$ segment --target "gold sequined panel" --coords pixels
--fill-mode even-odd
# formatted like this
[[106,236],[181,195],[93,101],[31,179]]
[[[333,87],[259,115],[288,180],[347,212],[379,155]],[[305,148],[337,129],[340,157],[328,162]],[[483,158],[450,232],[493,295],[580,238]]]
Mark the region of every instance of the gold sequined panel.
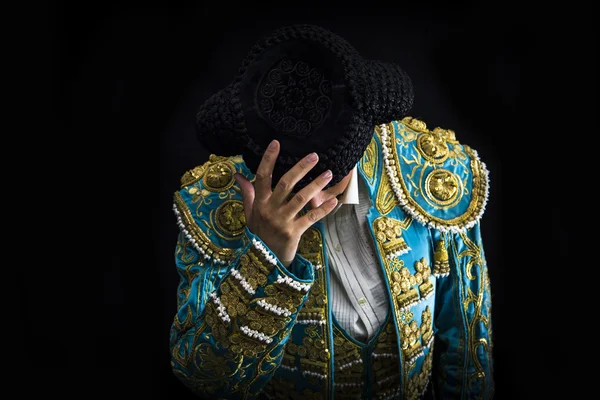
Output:
[[418,357],[424,355],[424,351],[432,345],[433,341],[433,331],[432,314],[428,305],[422,313],[420,325],[414,317],[414,314],[410,311],[402,312],[402,323],[400,331],[401,335],[401,346],[403,354],[404,365],[407,370],[412,368],[412,364],[416,361]]
[[[393,174],[397,182],[396,195],[401,203],[408,202],[405,207],[418,216],[422,223],[431,223],[437,227],[449,228],[454,227],[463,228],[477,221],[483,212],[487,198],[488,184],[486,167],[479,159],[475,151],[465,145],[461,145],[456,139],[454,131],[437,127],[430,131],[424,122],[411,117],[406,117],[396,127],[395,123],[387,124],[387,138],[384,145],[389,167],[388,174]],[[466,196],[470,196],[468,205],[460,202]]]
[[373,397],[379,400],[393,398],[400,393],[400,366],[397,339],[397,335],[393,320],[389,319],[382,331],[377,337],[376,342],[372,356],[373,362]]
[[373,226],[375,234],[375,237],[386,258],[391,258],[407,252],[409,248],[402,236],[403,230],[407,230],[413,219],[407,216],[403,221],[383,216],[375,219]]
[[346,399],[361,399],[364,388],[364,366],[362,362],[361,348],[346,336],[338,327],[334,327],[333,331],[334,339],[334,359],[335,377],[334,388],[335,398]]
[[404,261],[398,256],[409,250],[402,237],[402,230],[409,226],[411,219],[407,218],[404,222],[385,217],[380,217],[374,220],[373,225],[377,244],[384,257],[382,257],[386,273],[389,281],[396,312],[399,317],[398,313],[408,309],[412,306],[433,295],[434,287],[431,281],[431,268],[425,258],[418,260],[414,266],[414,274],[406,267]]

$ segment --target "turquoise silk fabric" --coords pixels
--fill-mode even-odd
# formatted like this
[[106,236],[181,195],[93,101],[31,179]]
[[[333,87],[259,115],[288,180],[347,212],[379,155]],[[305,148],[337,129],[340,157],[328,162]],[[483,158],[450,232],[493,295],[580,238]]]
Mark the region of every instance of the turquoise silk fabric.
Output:
[[390,307],[388,318],[368,344],[355,340],[336,322],[329,299],[329,269],[322,220],[304,232],[294,261],[286,269],[263,241],[246,227],[241,193],[232,175],[237,172],[254,181],[241,156],[211,155],[209,161],[183,174],[181,188],[175,192],[173,209],[180,232],[175,251],[175,265],[180,278],[177,296],[177,306],[170,337],[173,373],[200,398],[221,399],[416,399],[428,393],[442,399],[492,398],[494,393],[490,283],[479,225],[488,199],[489,173],[475,150],[458,142],[452,129],[428,129],[423,121],[409,117],[376,127],[372,140],[359,163],[358,171],[369,190],[372,205],[366,217],[383,274]]

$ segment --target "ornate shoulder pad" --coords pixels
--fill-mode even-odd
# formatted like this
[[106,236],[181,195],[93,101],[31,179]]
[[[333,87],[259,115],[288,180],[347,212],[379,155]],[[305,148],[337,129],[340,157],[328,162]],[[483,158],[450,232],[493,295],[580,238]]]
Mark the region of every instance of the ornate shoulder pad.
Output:
[[477,223],[483,214],[488,199],[489,181],[488,172],[485,165],[479,158],[476,151],[465,145],[461,145],[456,139],[454,130],[438,128],[429,131],[424,122],[411,117],[406,117],[402,120],[378,126],[376,130],[381,138],[386,170],[394,192],[403,209],[421,223],[444,232],[449,231],[455,232],[467,230]]
[[234,174],[237,172],[253,182],[254,176],[247,168],[241,156],[225,157],[211,154],[207,162],[184,173],[181,179],[182,188],[174,193],[174,203],[173,208],[177,218],[177,222],[183,233],[201,255],[207,260],[213,259],[218,262],[224,264],[234,257],[234,249],[241,246],[242,234],[246,224],[240,187],[235,183]]

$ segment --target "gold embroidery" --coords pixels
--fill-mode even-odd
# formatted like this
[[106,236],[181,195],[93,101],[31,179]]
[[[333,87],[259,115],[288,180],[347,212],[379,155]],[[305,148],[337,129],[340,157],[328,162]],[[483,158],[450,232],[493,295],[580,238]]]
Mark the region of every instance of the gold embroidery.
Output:
[[443,169],[439,169],[430,172],[425,180],[425,192],[429,200],[442,208],[449,208],[455,206],[462,197],[463,195],[463,187],[461,181],[452,173]]
[[[250,250],[247,254],[243,254],[240,258],[240,262],[239,271],[241,275],[244,279],[250,286],[252,290],[256,290],[260,286],[264,286],[267,282],[267,276],[270,272],[254,255]],[[249,260],[252,258],[252,261]]]
[[321,236],[319,231],[315,228],[310,228],[304,232],[299,243],[298,247],[298,251],[300,254],[314,265],[323,265],[323,259],[322,252],[323,250]]
[[441,164],[445,162],[448,157],[449,151],[445,141],[441,135],[430,133],[424,133],[417,138],[417,148],[423,158],[434,164]]
[[217,355],[208,343],[201,343],[196,349],[196,358],[200,360],[200,364],[199,366],[202,371],[209,371],[213,374],[214,378],[220,379],[225,378],[229,378],[235,374],[235,373],[228,364],[229,358]]
[[426,298],[433,293],[434,287],[430,280],[431,273],[431,269],[427,262],[425,258],[420,258],[422,259],[415,263],[415,268],[417,272],[415,274],[415,278],[416,282],[419,286],[420,295],[422,299]]
[[275,334],[284,329],[291,320],[291,317],[285,317],[275,316],[262,311],[260,308],[251,309],[247,314],[239,314],[241,319],[245,325],[254,330],[261,332],[270,337],[276,336]]
[[[468,191],[465,184],[467,177],[463,181],[455,175],[451,178],[438,175],[437,170],[429,174],[431,183],[422,188],[425,169],[433,163],[425,158],[424,151],[419,150],[417,153],[424,156],[425,164],[415,154],[410,160],[402,155],[403,163],[401,164],[396,144],[407,148],[407,144],[397,137],[395,125],[391,123],[387,125],[390,137],[383,144],[389,153],[388,159],[392,170],[388,172],[397,177],[401,193],[395,193],[400,197],[399,202],[409,202],[406,206],[416,215],[424,220],[420,221],[424,224],[430,223],[437,228],[448,228],[455,227],[464,228],[477,221],[483,212],[487,196],[488,187],[487,172],[484,165],[477,156],[476,152],[465,145],[464,150],[470,158],[470,169],[466,165],[463,169],[465,175],[472,174],[472,181],[471,198],[466,210],[456,217],[447,219],[434,215],[422,207],[416,200],[420,192],[424,192],[424,198],[434,209],[445,208],[456,205]],[[419,138],[427,133],[444,139],[448,138],[454,141],[454,131],[438,129],[435,135],[426,130],[426,125],[413,118],[408,117],[403,120],[405,129],[400,124],[400,136],[405,137],[404,130],[420,130]],[[453,165],[462,164],[460,160],[465,158],[460,145],[456,143],[452,150],[448,150],[448,156],[456,157],[449,163]],[[412,182],[420,168],[419,182]],[[450,202],[447,206],[438,204],[440,200]],[[403,170],[410,168],[410,164],[414,164],[410,173]],[[455,194],[453,185],[456,184],[457,195]],[[429,152],[433,152],[432,147]],[[429,194],[425,192],[429,189]]]
[[385,215],[391,211],[398,203],[398,202],[390,184],[389,178],[385,170],[386,169],[382,169],[380,184],[377,193],[375,204],[378,211],[383,215]]
[[423,395],[427,388],[432,369],[433,359],[432,355],[433,350],[433,346],[431,346],[430,350],[424,359],[423,363],[421,367],[421,371],[412,375],[408,380],[407,385],[407,391],[406,398],[412,400],[419,399]]
[[252,338],[240,332],[236,332],[230,336],[231,350],[234,354],[242,355],[248,358],[255,358],[261,353],[266,352],[266,344],[262,342],[257,339]]
[[414,287],[417,283],[416,279],[405,266],[402,260],[396,258],[390,263],[391,271],[391,288],[395,302],[397,305],[399,311],[402,311],[419,301],[419,293]]
[[177,208],[180,213],[181,220],[189,234],[196,242],[198,246],[213,258],[216,254],[222,261],[230,261],[234,255],[234,249],[220,247],[214,244],[198,226],[179,192],[175,192],[174,197],[174,201]]
[[210,327],[212,331],[212,335],[215,340],[216,344],[224,348],[229,348],[231,343],[230,342],[228,327],[221,319],[217,314],[216,308],[212,302],[207,302],[205,309],[205,315],[204,317],[205,321]]
[[433,333],[433,324],[432,315],[428,305],[422,313],[420,331],[422,338],[423,346],[426,347],[432,343]]
[[[326,341],[321,332],[322,328],[316,325],[306,325],[304,332],[304,337],[300,346],[293,343],[287,343],[285,350],[290,355],[299,357],[302,370],[318,374],[325,378],[329,378],[329,358],[330,356]],[[321,379],[315,377],[309,373],[308,380],[311,384],[320,385]]]
[[214,222],[214,226],[219,230],[215,230],[220,236],[230,240],[234,237],[240,235],[244,230],[246,223],[244,209],[242,201],[236,200],[228,200],[219,205],[215,212],[216,216]]
[[402,119],[402,123],[403,123],[408,126],[414,130],[422,132],[428,132],[427,128],[426,123],[413,117],[407,116]]
[[373,354],[373,373],[375,382],[373,390],[373,397],[377,399],[384,399],[392,397],[398,389],[400,385],[400,367],[398,350],[396,329],[393,320],[389,319],[384,328],[377,338]]
[[304,297],[304,293],[290,288],[287,285],[275,283],[265,287],[264,293],[268,296],[265,300],[268,303],[287,310],[294,313],[300,305],[302,305]]
[[450,272],[448,254],[444,239],[443,237],[435,242],[434,259],[434,269],[433,273],[436,275],[445,275]]
[[401,347],[404,353],[405,359],[408,364],[414,362],[419,355],[422,350],[420,339],[420,328],[417,322],[413,319],[410,323],[406,323],[402,326],[401,333]]
[[377,143],[375,137],[374,135],[365,152],[359,165],[361,169],[366,177],[369,184],[374,185],[375,173],[377,171],[378,155]]
[[179,232],[178,238],[176,246],[176,256],[179,257],[182,262],[187,264],[191,263],[195,259],[197,255],[194,251],[189,251],[190,248],[193,248],[191,243],[183,233],[184,232]]
[[346,337],[342,331],[335,326],[333,330],[334,338],[334,342],[335,392],[335,398],[360,398],[362,393],[363,387],[362,383],[364,379],[364,366],[362,362],[361,348]]
[[236,171],[234,164],[230,161],[223,160],[215,163],[212,163],[207,167],[203,181],[203,183],[206,189],[212,192],[221,192],[230,188],[236,182],[233,176]]
[[203,165],[194,167],[194,168],[184,173],[180,180],[181,188],[188,186],[198,181],[203,177],[207,167],[211,162],[207,160]]
[[[313,321],[313,323],[296,323],[295,329],[300,330],[305,339],[302,346],[298,346],[293,343],[288,342],[286,346],[286,352],[299,358],[301,368],[309,373],[307,377],[308,382],[318,387],[321,393],[329,393],[331,383],[330,376],[330,355],[328,351],[329,327],[325,320],[328,314],[327,293],[325,284],[326,280],[324,264],[323,243],[321,232],[316,227],[310,227],[302,236],[298,248],[299,254],[313,264],[315,268],[315,278],[303,307],[299,311],[297,321]],[[310,373],[312,373],[320,374],[318,378]],[[322,321],[326,323],[317,324],[316,321]]]
[[240,288],[239,282],[230,275],[221,285],[220,288],[221,293],[220,296],[221,304],[227,309],[227,313],[231,318],[235,318],[238,315],[244,315],[247,311],[247,304],[250,298],[250,295],[246,293],[244,289]]
[[[327,304],[326,291],[324,285],[325,279],[322,268],[315,269],[315,279],[308,294],[308,298],[301,309],[298,316],[298,321],[325,321],[327,314]],[[315,266],[323,266],[323,261],[321,236],[319,232],[316,228],[309,228],[302,236],[298,248],[298,252]]]
[[273,264],[267,261],[262,253],[252,246],[250,246],[245,258],[243,255],[240,258],[241,266],[252,265],[262,273],[268,276],[274,268]]
[[437,127],[433,129],[432,134],[440,136],[444,139],[443,140],[452,144],[459,144],[459,143],[456,138],[455,133],[453,130],[449,129],[443,129],[439,127]]
[[376,239],[379,243],[386,257],[389,256],[395,256],[407,252],[409,249],[402,236],[402,231],[404,230],[410,225],[411,221],[410,217],[408,217],[403,221],[399,221],[392,218],[382,216],[377,218],[373,223]]
[[187,332],[190,328],[194,326],[193,316],[192,309],[190,304],[188,304],[186,308],[187,309],[186,314],[185,321],[181,322],[178,314],[175,315],[174,320],[174,326],[177,331],[182,332]]
[[[475,287],[479,288],[478,294],[473,293],[470,286],[467,287],[467,295],[463,302],[463,309],[466,314],[470,306],[473,302],[474,310],[472,319],[468,322],[468,356],[476,371],[468,377],[468,386],[472,385],[474,380],[480,380],[482,385],[481,398],[486,391],[486,386],[485,371],[481,362],[478,356],[478,347],[483,347],[483,354],[489,355],[489,348],[487,340],[483,337],[479,337],[476,327],[481,324],[487,329],[489,329],[490,320],[482,313],[484,290],[486,286],[487,273],[483,259],[481,248],[475,243],[464,233],[460,231],[459,235],[467,249],[457,255],[458,260],[464,257],[468,258],[465,268],[467,278],[472,281],[478,280]],[[474,276],[472,272],[473,267],[479,268],[479,273]]]

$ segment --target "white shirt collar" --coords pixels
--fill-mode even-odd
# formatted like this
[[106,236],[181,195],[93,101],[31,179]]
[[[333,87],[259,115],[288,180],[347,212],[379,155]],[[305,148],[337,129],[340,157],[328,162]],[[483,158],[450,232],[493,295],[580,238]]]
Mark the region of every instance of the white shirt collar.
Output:
[[352,171],[352,175],[351,176],[350,181],[344,192],[338,197],[338,204],[359,204],[359,202],[358,175],[357,167],[356,164]]
[[349,184],[344,191],[338,198],[338,203],[334,209],[329,215],[332,215],[337,212],[342,205],[347,204],[359,204],[359,199],[358,176],[357,166],[356,164],[352,171],[352,173]]

